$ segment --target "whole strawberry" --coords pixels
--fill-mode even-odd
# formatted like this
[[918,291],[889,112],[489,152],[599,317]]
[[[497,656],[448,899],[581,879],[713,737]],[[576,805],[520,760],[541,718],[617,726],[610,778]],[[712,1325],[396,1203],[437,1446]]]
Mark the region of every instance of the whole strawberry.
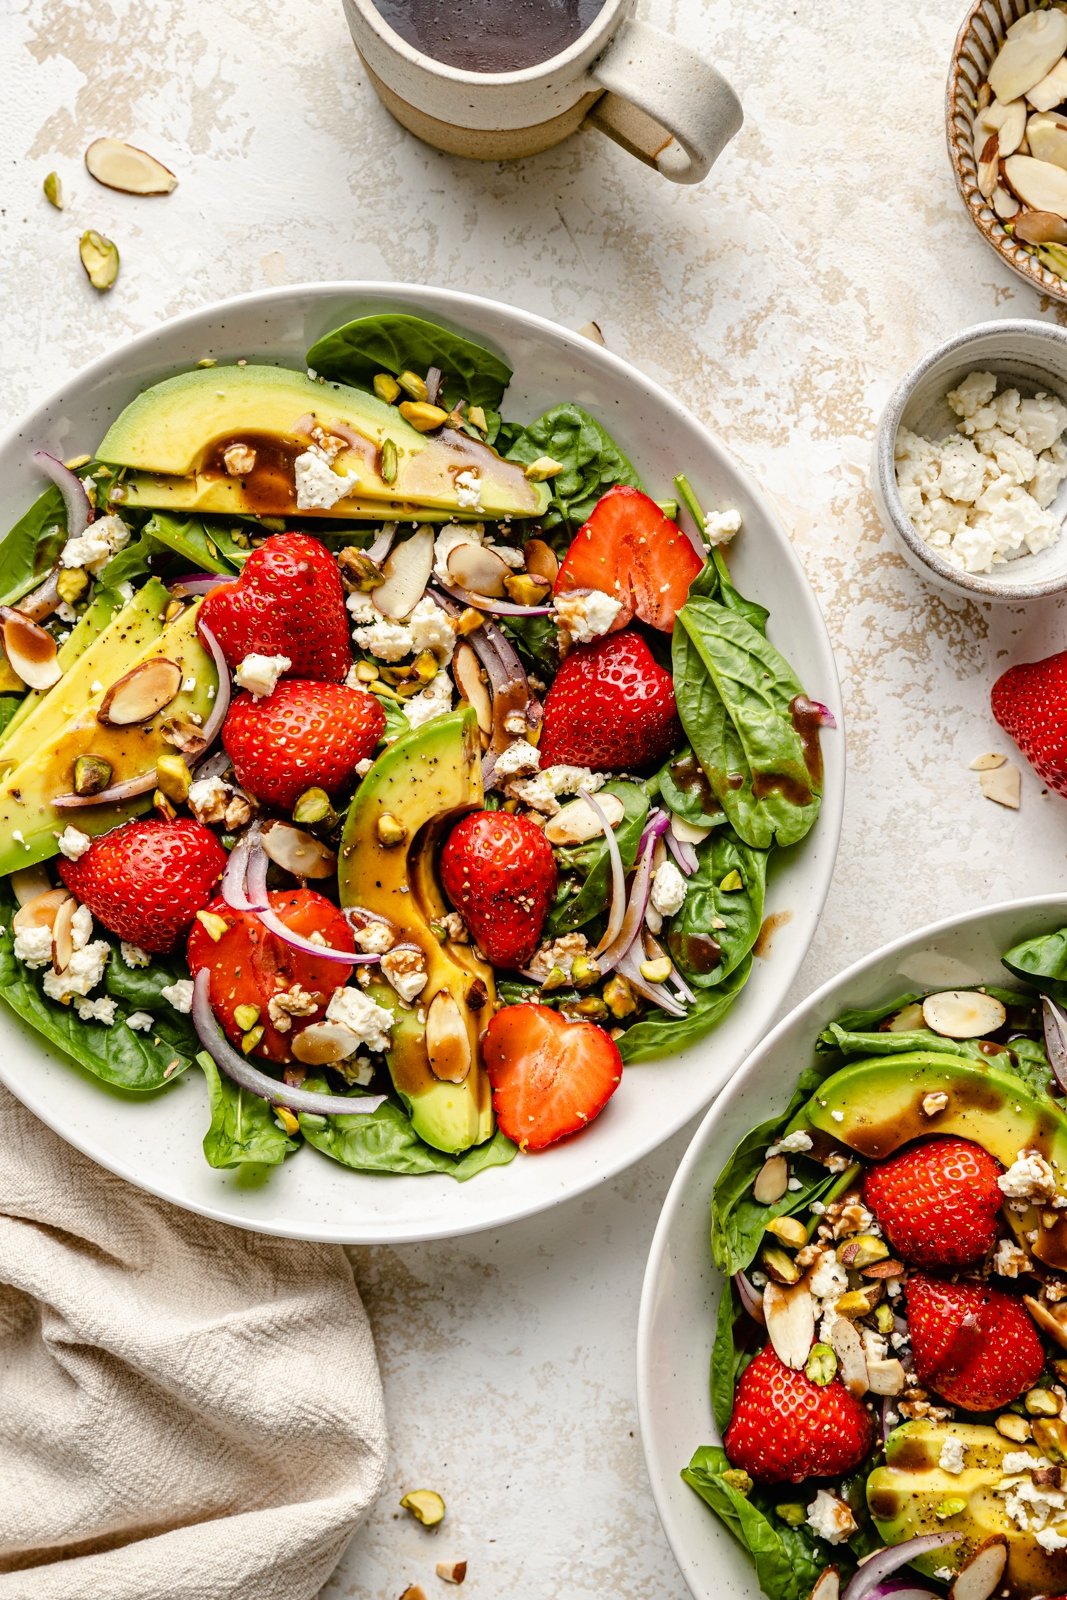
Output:
[[996,721],[1013,740],[1041,778],[1059,793],[1067,795],[1067,651],[1062,651],[1040,661],[1020,664],[1009,669],[996,681],[991,692],[991,707]]
[[207,902],[226,865],[226,855],[213,833],[197,821],[180,819],[172,821],[151,818],[131,821],[96,839],[78,860],[60,859],[59,872],[67,888],[88,907],[99,922],[122,939],[153,953],[168,953]]
[[556,887],[557,872],[552,849],[541,830],[528,819],[501,811],[478,811],[465,816],[451,831],[441,851],[439,866],[444,890],[465,921],[477,945],[494,965],[509,968],[523,968],[535,952]]
[[239,695],[228,710],[221,736],[239,783],[265,804],[290,811],[303,791],[316,786],[332,794],[352,776],[358,763],[370,756],[385,730],[385,718],[377,699],[365,691],[331,683],[289,680],[280,682],[270,696],[258,700],[247,694]]
[[637,632],[623,631],[574,649],[564,661],[546,697],[540,746],[542,766],[572,764],[605,771],[643,769],[660,764],[681,740],[671,674],[656,663],[644,639]]
[[754,1480],[765,1483],[800,1482],[813,1477],[835,1477],[857,1468],[873,1447],[875,1428],[871,1413],[836,1378],[826,1385],[816,1385],[802,1372],[785,1367],[769,1343],[743,1373],[735,1393],[733,1414],[722,1444],[732,1465],[747,1471]]
[[291,662],[290,674],[296,678],[342,681],[352,663],[344,592],[336,560],[322,542],[301,533],[286,533],[268,537],[249,557],[238,579],[213,589],[202,603],[200,618],[216,637],[231,668],[236,668],[248,654],[285,655]]
[[866,1205],[873,1211],[894,1253],[912,1265],[952,1268],[971,1266],[982,1260],[996,1245],[998,1214],[1004,1198],[997,1181],[1004,1171],[1000,1163],[976,1143],[956,1137],[938,1137],[907,1146],[899,1154],[866,1170],[863,1192]]
[[1007,1405],[1035,1384],[1044,1367],[1043,1348],[1033,1322],[1018,1299],[978,1281],[951,1282],[921,1273],[912,1275],[907,1282],[907,1318],[916,1374],[920,1384],[963,1410],[982,1412]]

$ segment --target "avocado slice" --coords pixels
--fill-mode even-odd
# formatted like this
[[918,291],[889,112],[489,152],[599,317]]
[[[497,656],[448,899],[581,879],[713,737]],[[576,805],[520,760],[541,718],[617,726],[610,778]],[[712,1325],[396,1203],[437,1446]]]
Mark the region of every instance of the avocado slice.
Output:
[[[852,1062],[827,1079],[795,1117],[789,1131],[812,1129],[869,1160],[883,1159],[911,1140],[945,1133],[969,1139],[983,1147],[1007,1168],[1024,1148],[1038,1149],[1056,1173],[1058,1186],[1067,1194],[1067,1114],[1049,1098],[1033,1094],[1019,1078],[996,1066],[930,1051],[909,1053]],[[1032,1252],[1049,1266],[1067,1269],[1067,1221],[1060,1212],[1052,1229],[1040,1224]],[[932,1117],[923,1111],[923,1099],[936,1092],[948,1095],[948,1105]]]
[[64,675],[50,690],[29,692],[0,741],[0,763],[21,762],[47,742],[80,711],[90,696],[90,685],[106,672],[109,683],[129,668],[163,631],[163,614],[172,597],[158,580],[152,579],[114,616],[106,596],[97,597],[72,631],[71,636],[58,651],[58,663]]
[[[76,666],[83,695],[73,714],[53,727],[54,713],[46,698],[15,735],[21,759],[0,781],[0,874],[6,874],[56,855],[59,835],[68,823],[93,836],[104,832],[151,805],[150,793],[117,805],[58,810],[52,804],[53,797],[71,790],[73,766],[79,756],[93,754],[111,764],[113,785],[153,771],[159,755],[173,749],[162,737],[161,725],[173,718],[195,714],[205,721],[210,712],[217,674],[211,659],[196,637],[197,601],[130,660],[128,653],[129,634],[122,628],[114,639],[114,654],[106,653],[107,630]],[[166,707],[144,723],[113,727],[98,722],[97,713],[108,687],[130,670],[156,655],[177,662],[185,681],[192,678],[195,687],[180,692]],[[95,654],[96,676],[84,683],[83,662]],[[73,696],[73,690],[60,703],[66,710]],[[33,743],[30,753],[20,754],[25,742]]]
[[[1007,1514],[1005,1495],[996,1493],[1006,1455],[1024,1452],[1038,1460],[1041,1453],[1034,1445],[1020,1445],[1003,1438],[994,1428],[970,1423],[937,1423],[922,1418],[897,1427],[885,1440],[886,1465],[875,1470],[867,1480],[867,1503],[878,1532],[888,1546],[933,1532],[961,1532],[961,1541],[913,1561],[912,1565],[929,1577],[942,1568],[958,1569],[977,1546],[994,1534],[1007,1539],[1008,1561],[1003,1582],[1012,1596],[1062,1593],[1067,1585],[1067,1551],[1045,1552],[1032,1533],[1022,1532]],[[957,1439],[963,1451],[964,1471],[951,1474],[938,1466],[942,1449],[947,1439]],[[1067,1515],[1057,1530],[1067,1536]],[[953,1510],[951,1502],[965,1501],[963,1509]]]
[[[494,1128],[490,1087],[480,1060],[480,1038],[492,1015],[495,992],[492,968],[476,956],[470,946],[440,942],[430,924],[442,920],[447,910],[433,865],[440,836],[458,813],[482,805],[481,753],[475,712],[467,707],[437,718],[393,742],[377,760],[355,794],[346,819],[339,858],[339,883],[341,906],[359,906],[388,918],[400,931],[403,941],[420,947],[428,970],[428,981],[413,1007],[403,1007],[394,991],[383,983],[373,986],[374,999],[394,1012],[393,1040],[387,1059],[393,1083],[419,1136],[433,1147],[454,1154],[491,1138]],[[444,990],[456,1001],[470,1042],[472,1066],[462,1083],[443,1082],[432,1073],[427,1054],[424,1017],[433,997]],[[379,841],[378,822],[384,815],[397,819],[406,831],[406,840],[390,849]]]
[[[489,446],[451,427],[426,435],[409,426],[398,410],[363,390],[313,380],[287,368],[253,365],[192,370],[144,390],[113,423],[97,451],[98,460],[136,473],[124,483],[124,504],[247,514],[296,514],[293,462],[310,444],[311,417],[328,433],[334,430],[348,441],[334,461],[336,471],[358,475],[358,493],[326,509],[299,510],[301,515],[346,519],[396,516],[436,509],[452,517],[537,517],[548,507],[547,485],[529,480],[520,464],[505,461]],[[255,467],[241,478],[229,475],[222,457],[227,448],[239,442],[256,450]],[[478,474],[479,505],[465,508],[456,479],[467,470]],[[380,476],[380,449],[387,439],[396,447],[396,474],[389,484]]]

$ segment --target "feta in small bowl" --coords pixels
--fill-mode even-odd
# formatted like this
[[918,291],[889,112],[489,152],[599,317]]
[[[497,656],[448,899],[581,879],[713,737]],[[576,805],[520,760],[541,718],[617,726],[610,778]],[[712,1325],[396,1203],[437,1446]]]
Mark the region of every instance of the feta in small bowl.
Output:
[[900,384],[884,412],[876,434],[872,489],[884,523],[899,539],[903,555],[915,569],[942,588],[976,598],[1022,601],[1067,590],[1067,331],[1039,321],[1015,320],[980,324],[958,334],[925,357]]

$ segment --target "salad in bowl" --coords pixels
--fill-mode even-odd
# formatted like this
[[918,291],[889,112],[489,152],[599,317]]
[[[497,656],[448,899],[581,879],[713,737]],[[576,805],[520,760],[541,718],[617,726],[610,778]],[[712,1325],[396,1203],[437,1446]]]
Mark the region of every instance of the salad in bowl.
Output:
[[833,721],[767,637],[767,611],[733,586],[723,550],[740,528],[736,511],[698,505],[679,462],[676,483],[647,485],[597,418],[566,398],[532,421],[506,418],[510,367],[486,347],[415,315],[383,312],[346,323],[311,346],[305,367],[205,360],[143,389],[81,457],[33,457],[49,485],[0,545],[0,968],[6,1004],[102,1082],[129,1091],[157,1091],[196,1064],[209,1089],[204,1153],[212,1167],[277,1166],[305,1144],[356,1171],[468,1176],[583,1132],[624,1084],[624,1066],[662,1056],[713,1029],[744,988],[761,928],[768,862],[813,827],[823,790],[819,731]]
[[[1017,942],[1002,955],[1009,985],[904,993],[827,1021],[785,1112],[750,1129],[717,1176],[711,1202],[711,1255],[724,1278],[711,1356],[711,1408],[723,1442],[698,1449],[681,1475],[750,1555],[760,1589],[774,1600],[949,1596],[954,1600],[1062,1595],[1067,1588],[1067,1014],[1067,932],[1057,928]],[[949,957],[923,954],[909,962],[948,965]]]

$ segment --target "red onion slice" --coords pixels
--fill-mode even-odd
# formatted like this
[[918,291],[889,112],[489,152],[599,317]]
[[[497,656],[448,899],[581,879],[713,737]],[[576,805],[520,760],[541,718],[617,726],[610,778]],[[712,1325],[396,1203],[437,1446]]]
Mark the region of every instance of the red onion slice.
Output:
[[838,725],[833,712],[823,703],[812,700],[811,704],[817,714],[816,719],[818,725],[829,729],[836,730]]
[[382,525],[381,529],[365,553],[368,559],[378,565],[382,563],[388,555],[400,524],[393,522]]
[[32,457],[34,463],[61,492],[66,512],[66,532],[68,540],[80,536],[93,518],[93,513],[88,494],[81,479],[58,459],[44,450],[36,450]]
[[204,755],[219,733],[231,703],[232,687],[229,667],[221,647],[212,630],[201,618],[198,622],[198,633],[212,658],[217,674],[217,684],[215,700],[212,710],[201,729],[201,734],[205,742]]
[[53,798],[50,803],[53,807],[61,810],[82,808],[121,803],[144,794],[156,788],[156,776],[154,772],[104,789],[91,795],[65,794]]
[[738,1272],[733,1275],[733,1282],[744,1309],[749,1316],[761,1326],[765,1326],[766,1320],[763,1305],[762,1295],[752,1284],[744,1272]]
[[1042,1011],[1044,1040],[1050,1063],[1058,1085],[1062,1090],[1067,1091],[1067,1014],[1047,996],[1042,996]]
[[293,948],[307,955],[348,965],[371,964],[377,961],[380,957],[354,951],[345,951],[323,944],[319,944],[292,931],[269,905],[265,908],[252,908],[252,912],[267,930]]
[[597,958],[602,970],[608,970],[619,963],[630,949],[642,926],[651,892],[653,856],[656,842],[669,824],[665,813],[657,811],[652,814],[642,834],[637,864],[631,881],[629,897],[622,923],[614,940],[602,949],[598,947]]
[[387,1099],[384,1095],[349,1098],[312,1092],[282,1083],[255,1068],[248,1059],[232,1047],[221,1032],[210,1003],[209,993],[210,973],[203,968],[194,978],[192,1020],[200,1043],[222,1072],[242,1087],[275,1105],[296,1112],[328,1116],[364,1115],[374,1111]]
[[550,615],[552,606],[526,606],[493,598],[475,593],[448,582],[438,579],[442,589],[450,596],[464,605],[477,609],[492,615],[518,616]]
[[439,367],[431,365],[426,372],[425,381],[427,393],[427,402],[431,405],[437,405],[442,383],[443,373]]
[[867,1600],[882,1582],[918,1557],[959,1542],[963,1535],[954,1531],[920,1536],[880,1551],[862,1564],[852,1578],[843,1593],[842,1600]]
[[632,944],[614,964],[617,971],[627,979],[632,987],[645,998],[651,1001],[670,1016],[682,1020],[687,1014],[686,1008],[671,993],[664,985],[648,983],[641,973],[637,957]]
[[[220,894],[230,909],[239,913],[260,911],[268,906],[266,895],[266,874],[264,868],[262,885],[257,881],[251,890],[248,882],[250,857],[255,843],[258,839],[258,828],[254,825],[238,842],[230,853],[220,884]],[[265,851],[260,850],[259,855],[266,861]]]
[[674,857],[681,871],[688,876],[697,870],[699,863],[695,849],[692,844],[687,841],[679,840],[674,833],[673,826],[669,826],[663,835],[665,845]]
[[235,582],[233,577],[216,574],[197,573],[184,575],[172,580],[168,585],[169,591],[177,596],[206,594],[221,585]]
[[607,927],[594,953],[599,958],[601,952],[614,945],[621,932],[626,912],[625,872],[616,838],[609,818],[591,790],[584,788],[578,792],[589,805],[601,827],[607,845],[611,874],[612,886]]
[[39,623],[53,614],[59,605],[58,580],[61,569],[57,564],[39,585],[15,604],[12,609],[17,611],[31,621]]
[[[351,950],[347,951],[314,941],[291,930],[270,905],[266,885],[268,861],[258,830],[250,830],[234,849],[227,867],[227,874],[234,867],[234,881],[227,887],[225,873],[221,892],[233,910],[245,911],[256,917],[265,928],[289,946],[307,955],[340,963],[350,967],[378,962],[379,956]],[[242,860],[235,864],[233,859],[243,847],[247,847]],[[235,904],[242,898],[245,904]]]

